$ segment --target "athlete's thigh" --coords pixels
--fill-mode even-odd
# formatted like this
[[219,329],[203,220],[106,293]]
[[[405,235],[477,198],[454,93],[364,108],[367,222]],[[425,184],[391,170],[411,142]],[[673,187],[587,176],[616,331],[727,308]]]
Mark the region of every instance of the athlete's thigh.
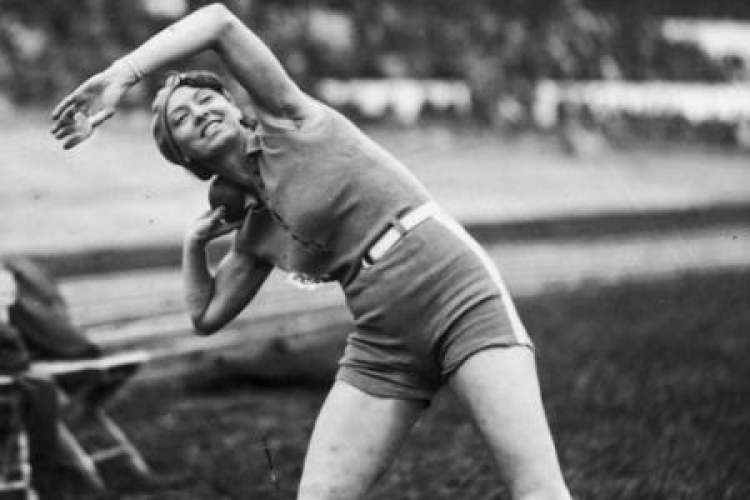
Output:
[[545,498],[568,498],[542,403],[533,352],[526,346],[488,348],[475,354],[466,360],[449,379],[449,385],[458,398],[465,403],[480,431],[490,447],[500,467],[501,474],[515,499],[536,493],[546,492]]
[[362,497],[389,466],[405,437],[424,408],[426,403],[420,401],[374,397],[342,381],[336,381],[324,404],[318,417],[308,449],[297,499],[353,500]]

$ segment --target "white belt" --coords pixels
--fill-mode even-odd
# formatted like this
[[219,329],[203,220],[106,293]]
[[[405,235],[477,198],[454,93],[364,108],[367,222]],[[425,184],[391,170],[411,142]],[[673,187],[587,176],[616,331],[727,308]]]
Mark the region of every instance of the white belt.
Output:
[[392,223],[388,230],[373,243],[363,256],[362,261],[362,267],[365,268],[369,267],[384,256],[397,242],[411,230],[420,224],[438,213],[439,209],[437,205],[433,202],[428,202],[407,213]]

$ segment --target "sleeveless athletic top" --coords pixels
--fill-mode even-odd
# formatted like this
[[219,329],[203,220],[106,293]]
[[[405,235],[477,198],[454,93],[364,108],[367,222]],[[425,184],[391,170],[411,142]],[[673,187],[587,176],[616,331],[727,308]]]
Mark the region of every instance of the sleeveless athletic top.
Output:
[[430,196],[422,185],[401,163],[366,136],[346,118],[328,106],[319,103],[321,110],[313,121],[293,130],[262,124],[257,130],[260,148],[248,162],[256,164],[254,176],[257,194],[264,209],[251,212],[236,235],[235,250],[248,253],[286,271],[299,273],[315,280],[347,282],[356,275],[362,256],[370,246],[388,228],[389,223],[406,212],[430,200]]

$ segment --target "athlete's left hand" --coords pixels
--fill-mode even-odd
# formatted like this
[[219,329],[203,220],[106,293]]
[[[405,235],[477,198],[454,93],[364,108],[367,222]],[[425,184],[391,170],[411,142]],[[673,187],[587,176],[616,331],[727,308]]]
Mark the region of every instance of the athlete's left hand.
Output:
[[218,207],[218,208],[205,212],[194,221],[187,230],[187,239],[196,242],[206,243],[231,232],[239,228],[243,224],[243,220],[229,223],[224,220],[226,209],[225,207]]
[[116,106],[130,87],[138,82],[123,64],[114,64],[106,70],[92,76],[62,100],[55,108],[52,113],[53,126],[51,130],[56,139],[63,142],[63,147],[68,150],[89,138],[100,125],[114,115]]

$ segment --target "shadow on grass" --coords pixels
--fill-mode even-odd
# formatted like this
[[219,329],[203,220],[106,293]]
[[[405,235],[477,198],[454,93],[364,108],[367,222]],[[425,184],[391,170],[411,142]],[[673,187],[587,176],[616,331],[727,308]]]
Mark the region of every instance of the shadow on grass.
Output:
[[[686,276],[664,281],[585,288],[574,292],[548,294],[520,301],[519,308],[537,344],[539,368],[549,419],[569,484],[576,499],[750,499],[750,353],[750,272]],[[264,387],[246,383],[212,389],[188,390],[183,386],[137,386],[124,394],[111,410],[159,471],[189,470],[193,480],[181,490],[122,498],[160,499],[257,498],[292,498],[310,431],[326,390],[325,385]],[[502,490],[487,451],[452,398],[442,394],[418,425],[392,470],[371,499],[503,499]],[[276,492],[270,480],[262,437],[266,437],[283,489]]]

